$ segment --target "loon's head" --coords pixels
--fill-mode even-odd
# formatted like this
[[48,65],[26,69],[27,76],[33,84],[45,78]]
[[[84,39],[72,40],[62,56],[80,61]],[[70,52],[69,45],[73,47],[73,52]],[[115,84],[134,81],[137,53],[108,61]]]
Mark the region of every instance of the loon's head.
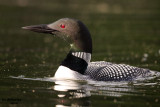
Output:
[[23,29],[30,30],[36,32],[50,34],[52,34],[64,39],[66,41],[70,44],[71,48],[71,51],[82,52],[92,53],[92,40],[90,34],[90,33],[85,25],[80,21],[76,19],[67,18],[63,18],[61,19],[60,19],[50,24],[33,25],[24,27],[22,27]]

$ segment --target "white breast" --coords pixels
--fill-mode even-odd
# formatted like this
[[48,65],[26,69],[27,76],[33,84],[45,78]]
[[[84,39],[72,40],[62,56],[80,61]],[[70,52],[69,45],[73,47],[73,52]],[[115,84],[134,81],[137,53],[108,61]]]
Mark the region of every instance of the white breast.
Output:
[[60,65],[56,72],[54,78],[57,79],[68,79],[77,80],[81,80],[82,79],[83,80],[89,77],[87,76],[85,76],[81,74],[66,67],[61,65],[61,67]]

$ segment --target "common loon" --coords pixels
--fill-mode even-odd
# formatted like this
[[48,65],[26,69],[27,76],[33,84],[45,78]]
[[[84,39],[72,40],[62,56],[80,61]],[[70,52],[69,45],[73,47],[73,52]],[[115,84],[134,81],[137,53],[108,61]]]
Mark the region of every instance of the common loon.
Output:
[[90,79],[98,81],[131,81],[136,79],[140,77],[144,78],[155,74],[159,72],[148,70],[150,69],[145,69],[131,66],[123,64],[116,64],[104,61],[90,62],[91,58],[92,50],[92,41],[90,33],[87,28],[80,20],[68,18],[62,18],[50,24],[33,25],[29,26],[22,27],[23,29],[30,30],[35,32],[51,34],[64,39],[66,42],[70,44],[70,50],[67,56],[62,62],[56,72],[54,78],[61,79]]

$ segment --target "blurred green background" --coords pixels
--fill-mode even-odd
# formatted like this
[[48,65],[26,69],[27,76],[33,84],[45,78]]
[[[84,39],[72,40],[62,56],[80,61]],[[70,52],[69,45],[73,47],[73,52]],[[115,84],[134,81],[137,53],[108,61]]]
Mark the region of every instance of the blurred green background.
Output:
[[93,41],[93,50],[92,61],[102,60],[117,63],[124,63],[151,69],[156,70],[160,70],[160,4],[160,0],[94,0],[90,1],[82,0],[18,0],[0,0],[0,66],[1,76],[5,77],[9,75],[19,75],[42,76],[54,75],[54,71],[56,70],[60,63],[68,52],[69,48],[63,41],[58,38],[53,37],[49,35],[35,33],[22,30],[21,27],[29,25],[51,23],[61,18],[65,17],[69,17],[78,19],[85,23],[91,33]]
[[[23,100],[28,97],[25,103],[26,105],[34,104],[40,106],[48,105],[53,103],[58,100],[54,95],[58,92],[54,91],[46,90],[50,83],[27,81],[21,81],[8,78],[10,76],[23,76],[31,78],[42,77],[52,77],[59,65],[66,55],[69,50],[69,46],[60,39],[51,35],[40,34],[23,30],[20,28],[28,25],[51,23],[61,18],[68,17],[79,19],[87,26],[91,33],[93,42],[93,50],[92,61],[102,60],[117,63],[123,63],[135,66],[152,69],[153,70],[160,71],[160,0],[0,0],[0,98],[8,98],[8,96],[14,97],[17,96]],[[127,96],[123,98],[119,98],[120,102],[129,106],[139,104],[141,107],[143,104],[156,106],[159,97],[158,92],[159,88],[154,87],[155,93],[151,93],[153,89],[146,87],[141,90],[145,90],[146,94],[139,93],[140,97]],[[92,96],[91,100],[94,106],[105,105],[106,99],[100,96]],[[112,98],[107,103],[110,105],[115,105],[116,99]],[[39,90],[39,93],[33,93],[35,89]],[[148,97],[141,95],[146,95],[149,93]],[[53,102],[49,98],[54,98]]]

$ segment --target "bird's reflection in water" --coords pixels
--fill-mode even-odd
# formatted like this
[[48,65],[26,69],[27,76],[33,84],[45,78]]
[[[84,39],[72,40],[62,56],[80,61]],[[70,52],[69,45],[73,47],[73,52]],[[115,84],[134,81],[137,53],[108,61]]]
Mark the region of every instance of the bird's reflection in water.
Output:
[[80,81],[66,80],[57,80],[56,79],[55,86],[51,87],[52,88],[56,91],[57,91],[57,103],[56,107],[65,107],[69,106],[74,107],[84,106],[86,107],[91,105],[90,97],[91,95],[90,91],[87,89],[87,85],[85,84],[88,84],[84,81]]
[[[160,83],[160,79],[159,77],[152,79],[148,80],[144,80],[130,81],[132,82],[127,81],[115,82],[107,81],[109,82],[96,81],[88,80],[84,81],[80,80],[58,80],[53,78],[47,77],[49,78],[26,78],[23,76],[13,77],[13,76],[10,78],[19,79],[27,80],[36,81],[42,81],[39,83],[44,84],[45,82],[54,83],[54,85],[52,84],[46,87],[43,87],[38,90],[37,89],[37,93],[39,90],[40,92],[45,90],[45,92],[49,93],[49,95],[53,94],[53,96],[51,96],[51,99],[56,106],[57,107],[64,107],[68,106],[77,107],[81,107],[85,106],[86,107],[90,106],[95,105],[95,102],[92,102],[93,99],[97,101],[96,102],[103,100],[98,98],[101,98],[99,97],[104,98],[103,101],[113,103],[117,101],[116,99],[118,98],[121,99],[125,98],[127,95],[128,97],[135,96],[145,96],[153,94],[157,94],[157,92],[155,91],[152,92],[151,90],[155,90],[159,90]],[[27,82],[25,83],[29,83],[31,82]]]

